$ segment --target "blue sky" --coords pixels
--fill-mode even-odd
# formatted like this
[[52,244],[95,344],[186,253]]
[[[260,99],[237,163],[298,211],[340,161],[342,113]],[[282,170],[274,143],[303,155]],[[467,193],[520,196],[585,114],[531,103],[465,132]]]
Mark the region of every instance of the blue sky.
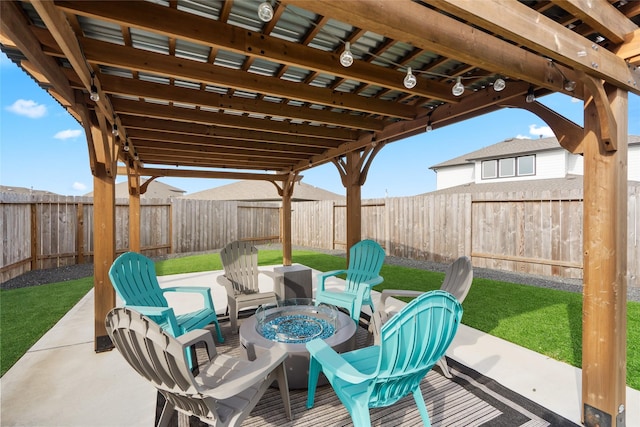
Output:
[[[81,126],[60,105],[21,70],[0,53],[0,184],[44,190],[64,195],[82,195],[92,191],[93,180],[89,167],[86,140]],[[383,148],[373,161],[362,194],[362,198],[372,198],[409,196],[436,190],[436,175],[429,167],[444,161],[512,137],[535,138],[552,135],[544,122],[529,112],[517,109],[503,110],[390,144]],[[303,182],[340,194],[345,193],[335,166],[328,164],[303,172]],[[539,100],[550,108],[579,124],[583,124],[582,103],[562,95],[552,95]],[[161,182],[183,189],[187,194],[226,184],[234,181],[207,179],[163,178]],[[629,95],[629,134],[640,135],[640,96]]]

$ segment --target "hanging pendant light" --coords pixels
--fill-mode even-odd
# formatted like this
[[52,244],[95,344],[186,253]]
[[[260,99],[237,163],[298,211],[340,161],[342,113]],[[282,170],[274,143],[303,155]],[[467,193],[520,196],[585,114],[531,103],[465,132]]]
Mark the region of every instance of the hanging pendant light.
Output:
[[274,13],[273,7],[272,6],[269,2],[265,1],[258,6],[258,17],[264,22],[269,22],[273,19]]
[[429,132],[433,130],[432,124],[431,120],[429,120],[427,125],[426,128],[426,132]]
[[533,86],[531,84],[528,89],[527,94],[525,100],[527,103],[531,103],[535,102],[536,98],[534,92]]
[[345,49],[340,56],[340,61],[341,65],[345,67],[349,67],[353,64],[354,60],[353,56],[350,50],[350,42],[346,42],[345,45]]
[[505,89],[506,85],[506,84],[505,80],[501,77],[499,77],[494,81],[493,86],[494,91],[499,92]]
[[572,80],[565,79],[564,82],[563,86],[565,90],[571,92],[575,91],[576,87],[576,82]]
[[452,94],[455,96],[460,96],[464,93],[465,89],[464,85],[461,82],[461,76],[457,77],[456,82],[452,89]]
[[405,88],[410,89],[414,88],[416,86],[417,82],[417,81],[416,77],[412,74],[411,67],[408,67],[406,76],[405,77],[403,82],[405,87]]
[[90,99],[95,102],[98,102],[100,98],[96,85],[94,83],[94,73],[91,73],[91,77],[90,94]]

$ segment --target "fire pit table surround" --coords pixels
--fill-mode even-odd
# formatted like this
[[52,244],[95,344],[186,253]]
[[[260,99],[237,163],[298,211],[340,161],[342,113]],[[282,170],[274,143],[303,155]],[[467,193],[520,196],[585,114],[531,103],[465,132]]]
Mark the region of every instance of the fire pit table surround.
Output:
[[356,326],[352,319],[346,314],[340,311],[334,306],[323,304],[315,305],[313,299],[303,298],[281,300],[275,304],[266,304],[259,307],[254,315],[244,320],[240,326],[239,339],[248,360],[253,360],[259,355],[275,346],[282,346],[287,352],[289,356],[285,363],[287,372],[288,381],[290,389],[302,389],[307,387],[309,363],[309,354],[306,348],[305,343],[315,338],[322,338],[333,348],[339,352],[354,350]]

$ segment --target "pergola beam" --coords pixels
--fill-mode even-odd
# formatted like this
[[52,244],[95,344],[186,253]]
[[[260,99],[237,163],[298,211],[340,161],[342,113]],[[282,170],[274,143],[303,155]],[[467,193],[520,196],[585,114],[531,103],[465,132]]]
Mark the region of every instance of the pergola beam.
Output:
[[[451,13],[485,29],[570,67],[606,81],[618,87],[640,95],[640,72],[632,70],[622,58],[592,42],[588,39],[570,30],[515,0],[506,0],[494,2],[459,0],[428,0],[429,3],[447,12]],[[628,24],[622,31],[628,33],[632,32]],[[602,2],[605,8],[614,8],[606,2]],[[529,61],[523,65],[528,68],[533,62]],[[607,16],[617,16],[610,11]],[[499,44],[493,43],[494,49]]]
[[[180,134],[184,141],[188,141],[190,135],[224,139],[225,140],[236,140],[238,145],[251,146],[251,142],[274,143],[301,147],[322,148],[336,148],[340,142],[332,139],[313,138],[302,136],[270,133],[262,130],[245,130],[241,132],[233,128],[186,122],[160,119],[152,117],[133,116],[120,114],[119,118],[128,130],[128,134],[135,138],[138,130],[151,130],[161,132],[165,134],[170,133]],[[233,146],[233,142],[224,143]]]
[[[245,180],[258,180],[278,182],[283,182],[289,179],[290,174],[275,174],[253,173],[245,173],[226,171],[213,171],[199,170],[177,169],[155,168],[140,167],[136,170],[140,176],[163,177],[190,178],[222,179]],[[127,175],[128,171],[125,166],[118,166],[118,175]],[[298,176],[299,181],[303,176]]]
[[293,124],[227,114],[175,107],[167,105],[154,104],[137,101],[114,98],[112,101],[115,109],[121,113],[146,117],[152,117],[215,126],[244,130],[260,131],[288,135],[296,135],[302,137],[317,138],[329,140],[346,141],[356,139],[360,134],[355,131],[350,131],[343,128],[329,128],[299,124]]
[[616,44],[623,43],[628,34],[638,29],[636,25],[606,0],[550,0],[555,4],[575,16],[578,17],[592,28]]

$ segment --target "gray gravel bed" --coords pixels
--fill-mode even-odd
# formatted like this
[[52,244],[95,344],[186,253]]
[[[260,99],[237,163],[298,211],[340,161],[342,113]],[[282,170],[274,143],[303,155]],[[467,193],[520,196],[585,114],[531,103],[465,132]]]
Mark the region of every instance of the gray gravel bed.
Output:
[[[0,284],[0,289],[13,289],[77,279],[93,275],[93,264],[80,264],[56,268],[30,271]],[[582,280],[532,275],[528,274],[480,268],[474,268],[474,277],[541,287],[578,293],[582,293]],[[448,265],[440,263],[389,256],[385,258],[385,263],[395,265],[432,271],[444,272]],[[341,256],[345,256],[345,252],[341,250],[330,250],[300,247],[294,247],[294,249],[309,250]],[[640,287],[628,287],[628,300],[640,302]],[[197,253],[184,253],[180,254],[173,254],[154,258],[154,260],[161,260],[182,257],[196,254]],[[269,249],[278,250],[282,248],[280,244],[258,245],[258,249]],[[197,254],[208,253],[218,253],[219,249],[205,252],[198,252]]]

